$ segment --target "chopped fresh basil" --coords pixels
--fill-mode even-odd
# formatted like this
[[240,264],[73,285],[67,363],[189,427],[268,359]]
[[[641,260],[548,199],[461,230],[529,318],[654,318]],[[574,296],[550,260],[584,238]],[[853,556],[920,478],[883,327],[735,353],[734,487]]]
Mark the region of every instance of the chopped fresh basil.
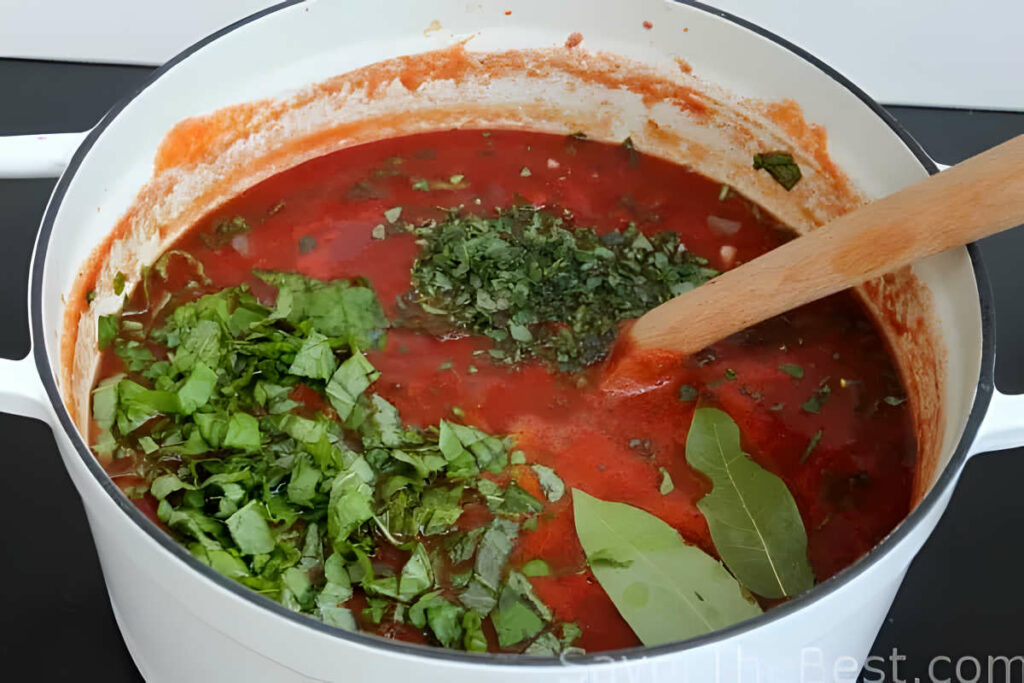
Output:
[[790,153],[784,152],[756,153],[753,158],[753,169],[758,170],[764,169],[781,185],[788,191],[792,189],[802,177],[801,171]]
[[557,475],[553,469],[542,465],[532,465],[531,467],[536,474],[542,489],[548,500],[552,502],[557,502],[562,498],[565,492],[565,485],[562,479]]
[[520,568],[520,572],[525,576],[529,577],[546,576],[550,575],[551,571],[547,562],[540,558],[536,558],[529,561]]

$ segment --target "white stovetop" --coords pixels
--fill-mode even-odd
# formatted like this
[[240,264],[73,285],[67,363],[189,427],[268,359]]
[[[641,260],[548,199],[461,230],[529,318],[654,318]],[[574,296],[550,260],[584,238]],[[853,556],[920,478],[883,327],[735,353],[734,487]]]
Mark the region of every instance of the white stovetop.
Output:
[[[895,104],[1011,109],[1024,110],[1024,0],[703,0],[708,3],[759,24],[787,38],[836,67],[879,101]],[[12,57],[149,64],[159,64],[200,37],[274,2],[265,0],[0,0],[0,57]],[[513,9],[516,0],[483,0],[502,3]],[[603,0],[594,0],[596,9]],[[336,0],[370,2],[376,0]]]

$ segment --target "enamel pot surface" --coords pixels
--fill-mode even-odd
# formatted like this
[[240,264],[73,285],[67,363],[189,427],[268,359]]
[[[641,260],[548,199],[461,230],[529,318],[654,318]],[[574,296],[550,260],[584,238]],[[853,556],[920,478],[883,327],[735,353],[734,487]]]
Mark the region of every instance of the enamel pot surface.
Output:
[[[154,161],[172,165],[164,138],[179,122],[229,106],[276,96],[377,62],[463,44],[472,52],[542,49],[557,62],[569,35],[579,32],[585,49],[638,64],[676,62],[682,79],[692,72],[745,101],[791,99],[829,134],[829,154],[866,199],[883,196],[938,170],[916,142],[873,101],[829,67],[765,30],[695,2],[523,0],[507,4],[398,0],[382,3],[286,2],[254,15],[196,44],[153,74],[149,81],[86,134],[0,139],[0,177],[61,175],[42,223],[31,266],[29,308],[33,346],[28,358],[0,363],[0,410],[38,418],[52,425],[63,460],[83,500],[118,623],[139,670],[150,681],[209,680],[284,681],[328,680],[511,681],[740,681],[851,680],[863,662],[909,564],[940,518],[966,459],[973,453],[1024,445],[1024,399],[1002,395],[993,388],[994,330],[985,272],[972,246],[940,255],[913,268],[917,298],[930,319],[927,338],[893,343],[905,373],[927,353],[931,375],[911,381],[917,419],[927,447],[911,513],[888,537],[856,563],[805,593],[749,621],[689,641],[564,659],[464,654],[341,631],[299,615],[213,572],[145,518],[109,479],[80,435],[81,404],[88,405],[89,352],[78,353],[67,307],[83,270],[127,211],[143,214],[138,198],[175,175],[169,192],[188,205],[184,191],[199,181],[173,169],[153,182]],[[294,95],[277,121],[257,123],[259,144],[224,148],[206,175],[228,178],[232,155],[259,157],[281,140],[323,123],[312,116],[374,116],[373,135],[387,137],[395,111],[410,112],[420,129],[478,124],[483,120],[449,106],[453,118],[439,122],[415,110],[424,99],[440,105],[518,95],[511,112],[484,122],[540,128],[550,98],[571,115],[607,139],[633,131],[629,113],[651,106],[646,132],[633,138],[657,147],[655,131],[679,124],[672,146],[694,152],[679,140],[701,139],[705,175],[731,182],[757,201],[771,205],[772,188],[744,187],[739,173],[713,153],[729,141],[687,131],[682,105],[671,110],[630,95],[626,80],[571,82],[564,69],[547,81],[492,80],[489,88],[463,91],[445,81],[395,90],[390,110],[365,101],[332,111],[332,101]],[[175,235],[158,232],[126,237],[107,260],[136,274]],[[148,208],[163,226],[187,220],[188,211],[158,202]],[[368,139],[365,129],[346,138],[334,128],[334,148]],[[823,222],[837,209],[819,201],[808,222]],[[223,185],[224,198],[259,178],[238,176],[236,185]],[[288,127],[288,106],[311,103],[307,110]],[[882,286],[866,290],[884,310]],[[353,84],[344,81],[330,93],[349,93]],[[93,329],[84,317],[78,324],[83,338]],[[333,148],[307,145],[307,157]],[[82,367],[67,371],[69,357]]]

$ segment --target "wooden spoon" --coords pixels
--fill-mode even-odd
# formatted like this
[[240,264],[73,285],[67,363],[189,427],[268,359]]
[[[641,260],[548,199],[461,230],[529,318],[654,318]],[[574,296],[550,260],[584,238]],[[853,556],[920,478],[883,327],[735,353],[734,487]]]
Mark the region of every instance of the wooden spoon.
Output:
[[636,347],[643,349],[661,349],[691,354],[734,333],[779,314],[954,247],[965,244],[1024,223],[1024,134],[926,179],[840,217],[649,311],[636,322],[629,333]]

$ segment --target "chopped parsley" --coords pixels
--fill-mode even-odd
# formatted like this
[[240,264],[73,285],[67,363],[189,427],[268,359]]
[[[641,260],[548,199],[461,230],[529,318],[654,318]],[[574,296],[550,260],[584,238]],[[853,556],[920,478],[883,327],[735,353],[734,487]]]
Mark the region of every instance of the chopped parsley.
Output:
[[819,429],[815,433],[811,438],[806,448],[799,461],[801,464],[805,462],[818,445],[823,434],[823,430]]
[[815,414],[819,413],[827,401],[831,394],[831,388],[828,382],[829,378],[825,378],[820,384],[819,387],[811,397],[802,404],[801,408],[806,412]]
[[802,379],[804,375],[804,369],[799,365],[791,363],[786,363],[778,366],[779,370],[787,374],[795,379]]
[[457,327],[490,337],[494,344],[489,355],[498,362],[511,363],[537,357],[569,371],[604,359],[622,320],[637,317],[668,299],[698,286],[717,274],[703,259],[684,250],[676,233],[668,231],[647,237],[634,226],[600,235],[591,229],[572,226],[566,218],[531,206],[518,206],[490,217],[464,215],[453,209],[443,220],[428,222],[414,230],[424,243],[412,272],[415,298],[427,313],[444,316]]

